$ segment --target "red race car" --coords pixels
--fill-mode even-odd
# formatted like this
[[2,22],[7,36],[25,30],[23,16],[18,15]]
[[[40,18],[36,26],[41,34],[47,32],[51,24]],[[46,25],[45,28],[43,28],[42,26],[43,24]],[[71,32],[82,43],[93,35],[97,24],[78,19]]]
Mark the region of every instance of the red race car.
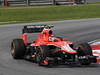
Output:
[[[53,31],[50,29],[54,27],[55,26],[49,25],[26,25],[22,30],[22,38],[20,39],[14,39],[11,43],[11,53],[14,59],[20,59],[24,58],[25,59],[32,60],[40,65],[50,66],[52,65],[65,64],[80,63],[82,65],[90,65],[92,63],[97,63],[97,56],[94,56],[92,50],[91,46],[87,43],[83,43],[79,45],[75,48],[74,47],[74,43],[67,38],[57,37],[56,38],[53,34]],[[28,33],[38,33],[38,36],[35,41],[34,39],[32,42],[29,42],[28,37]],[[34,38],[34,35],[33,36]]]

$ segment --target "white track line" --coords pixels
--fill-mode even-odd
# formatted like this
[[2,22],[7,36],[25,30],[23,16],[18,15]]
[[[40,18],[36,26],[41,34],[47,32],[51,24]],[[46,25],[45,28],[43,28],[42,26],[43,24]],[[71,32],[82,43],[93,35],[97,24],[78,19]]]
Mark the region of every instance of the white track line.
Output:
[[90,19],[86,19],[74,20],[68,20],[58,21],[54,21],[44,22],[40,22],[28,23],[16,24],[12,24],[0,25],[0,27],[4,27],[13,26],[21,26],[28,25],[41,24],[50,24],[54,23],[52,24],[65,22],[70,23],[75,22],[86,21],[99,20],[100,20],[100,18],[88,18]]

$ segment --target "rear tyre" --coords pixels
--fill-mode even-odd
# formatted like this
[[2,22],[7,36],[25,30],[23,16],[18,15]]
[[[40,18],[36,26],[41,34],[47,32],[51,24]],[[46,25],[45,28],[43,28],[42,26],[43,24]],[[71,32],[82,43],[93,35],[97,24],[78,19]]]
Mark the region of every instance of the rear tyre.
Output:
[[[89,56],[93,56],[91,47],[90,46],[88,43],[83,43],[78,46],[77,54],[79,58],[79,61],[81,65],[90,65],[91,64],[91,60],[87,57]],[[87,58],[84,58],[85,55]],[[82,58],[82,59],[81,60],[81,58]]]
[[25,45],[22,39],[14,39],[11,43],[11,53],[13,58],[16,59],[20,59],[24,57],[25,53],[26,50]]

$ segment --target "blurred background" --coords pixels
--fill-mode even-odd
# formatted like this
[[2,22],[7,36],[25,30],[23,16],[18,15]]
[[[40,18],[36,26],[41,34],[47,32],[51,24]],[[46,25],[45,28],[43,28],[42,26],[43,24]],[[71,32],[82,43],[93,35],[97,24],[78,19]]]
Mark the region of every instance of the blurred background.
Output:
[[38,5],[69,5],[82,4],[91,3],[96,2],[100,2],[100,0],[0,0],[0,6],[25,6]]

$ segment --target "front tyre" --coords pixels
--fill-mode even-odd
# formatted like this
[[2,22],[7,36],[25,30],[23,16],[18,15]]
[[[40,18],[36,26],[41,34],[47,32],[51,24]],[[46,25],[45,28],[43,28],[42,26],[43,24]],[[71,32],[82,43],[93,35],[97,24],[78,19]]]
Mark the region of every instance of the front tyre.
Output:
[[91,47],[90,46],[88,43],[83,43],[79,45],[78,48],[77,53],[79,60],[80,64],[83,65],[90,65],[91,64],[91,60],[88,58],[91,56],[93,56]]
[[20,59],[24,57],[26,48],[25,49],[25,45],[22,39],[14,39],[11,43],[11,54],[14,59]]
[[51,65],[51,64],[47,59],[47,58],[49,54],[48,46],[44,45],[40,45],[42,46],[38,46],[36,50],[36,60],[39,66],[45,66],[50,67]]

